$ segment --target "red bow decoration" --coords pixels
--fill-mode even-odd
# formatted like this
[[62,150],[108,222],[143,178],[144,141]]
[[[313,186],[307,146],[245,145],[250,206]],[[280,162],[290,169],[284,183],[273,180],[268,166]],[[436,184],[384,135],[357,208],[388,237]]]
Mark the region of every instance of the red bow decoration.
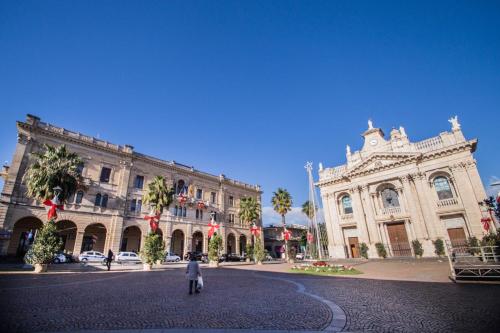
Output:
[[46,206],[50,206],[48,213],[48,220],[51,220],[52,218],[57,219],[57,210],[64,210],[64,205],[60,204],[54,203],[54,200],[51,200],[47,199],[42,203]]
[[205,203],[201,201],[200,200],[197,204],[197,208],[199,209],[203,209],[206,208]]
[[185,204],[187,200],[187,198],[184,194],[180,194],[178,197],[178,201],[181,206]]
[[285,240],[286,241],[290,240],[292,232],[285,228],[283,233],[283,237]]
[[157,211],[156,215],[147,215],[143,218],[146,220],[149,220],[150,226],[152,231],[155,233],[158,228],[160,217],[160,215]]
[[210,228],[208,232],[208,237],[212,237],[212,236],[217,230],[218,228],[219,230],[219,225],[214,221],[212,220],[208,225]]
[[483,227],[486,232],[489,232],[490,226],[489,222],[492,220],[488,217],[483,217],[482,219],[481,217],[481,222],[483,225]]
[[310,244],[311,243],[314,241],[314,237],[312,233],[308,232],[307,235],[307,240]]
[[252,235],[257,236],[259,236],[260,231],[258,227],[254,225],[250,228],[250,230],[252,234]]

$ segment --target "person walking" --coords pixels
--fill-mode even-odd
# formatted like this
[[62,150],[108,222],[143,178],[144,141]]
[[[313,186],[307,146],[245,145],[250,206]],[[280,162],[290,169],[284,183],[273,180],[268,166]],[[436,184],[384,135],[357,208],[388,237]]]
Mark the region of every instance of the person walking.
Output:
[[108,251],[108,253],[106,263],[107,268],[109,268],[106,270],[110,271],[111,265],[112,259],[113,261],[114,254],[110,248]]
[[198,277],[201,276],[201,273],[199,265],[194,255],[191,255],[190,260],[187,266],[187,269],[186,274],[189,281],[189,292],[190,296],[193,292],[192,293],[193,287],[193,283],[194,285],[195,294],[200,292],[198,288]]

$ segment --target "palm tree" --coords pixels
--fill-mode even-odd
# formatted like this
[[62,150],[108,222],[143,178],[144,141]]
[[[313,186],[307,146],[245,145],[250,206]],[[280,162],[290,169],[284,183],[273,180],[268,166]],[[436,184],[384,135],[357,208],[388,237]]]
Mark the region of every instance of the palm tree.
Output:
[[143,201],[145,204],[149,204],[154,208],[156,212],[162,213],[164,208],[169,206],[173,200],[174,189],[172,188],[169,189],[163,176],[156,176],[148,185],[146,192],[143,197]]
[[253,197],[243,197],[240,201],[239,217],[244,224],[249,224],[253,221],[257,220],[260,216],[261,208],[259,202]]
[[315,213],[315,208],[313,211],[312,206],[312,205],[309,200],[303,203],[301,212],[303,213],[310,219],[312,219],[313,218]]
[[[292,208],[292,197],[286,189],[278,188],[277,192],[273,192],[273,196],[271,201],[273,208],[277,213],[281,215],[282,219],[282,225],[285,230],[286,225],[285,216]],[[288,243],[285,239],[285,258],[288,262]]]
[[56,147],[44,144],[44,150],[40,153],[34,153],[30,154],[34,157],[34,162],[29,166],[23,178],[27,188],[27,196],[42,202],[47,199],[52,199],[54,195],[54,188],[58,187],[62,188],[59,199],[62,205],[79,187],[82,187],[83,179],[78,169],[83,162],[81,158],[75,153],[68,152],[65,145]]

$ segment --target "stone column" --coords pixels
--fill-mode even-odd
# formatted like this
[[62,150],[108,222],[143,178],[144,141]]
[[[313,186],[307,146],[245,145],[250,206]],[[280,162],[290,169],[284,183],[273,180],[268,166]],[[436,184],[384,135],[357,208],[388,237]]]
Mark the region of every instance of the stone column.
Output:
[[374,200],[373,194],[370,194],[368,186],[364,186],[362,191],[363,197],[363,205],[365,213],[365,217],[367,225],[367,228],[370,241],[368,245],[369,245],[369,250],[368,252],[369,258],[376,258],[377,254],[375,244],[380,241],[379,231],[377,229],[377,223],[375,219],[374,205],[373,198]]
[[78,229],[77,230],[74,246],[73,253],[74,256],[78,256],[81,252],[85,227],[82,230]]
[[425,175],[421,173],[416,173],[411,176],[416,190],[416,198],[417,198],[423,223],[426,227],[429,239],[434,241],[437,237],[436,228],[436,224],[439,223],[436,214],[436,203],[432,199],[433,197],[429,190],[429,186],[427,184],[425,179]]
[[[364,242],[368,244],[370,243],[370,235],[369,237],[366,221],[365,214],[362,203],[362,198],[361,194],[363,190],[361,187],[355,187],[350,190],[351,195],[352,199],[353,207],[353,212],[354,218],[356,222],[360,243]],[[365,188],[366,190],[366,185]]]
[[204,253],[208,253],[208,250],[209,240],[208,236],[205,236],[204,234],[203,241],[203,251]]
[[235,242],[236,252],[239,256],[240,252],[241,254],[240,249],[240,237],[237,233],[237,235],[235,235]]
[[470,231],[473,235],[470,236],[482,237],[485,232],[480,221],[482,217],[482,214],[478,202],[486,199],[477,197],[467,171],[466,168],[466,164],[460,163],[451,167],[457,189],[459,195],[466,215],[465,220],[469,222]]
[[327,233],[330,228],[329,236],[329,253],[330,257],[337,258],[345,258],[346,256],[344,248],[344,242],[341,228],[340,227],[340,218],[334,194],[327,194],[326,206],[324,207],[326,216]]
[[111,221],[109,230],[107,230],[107,241],[105,247],[105,251],[111,248],[112,252],[118,253],[120,249],[121,242],[123,233],[123,216],[113,216]]

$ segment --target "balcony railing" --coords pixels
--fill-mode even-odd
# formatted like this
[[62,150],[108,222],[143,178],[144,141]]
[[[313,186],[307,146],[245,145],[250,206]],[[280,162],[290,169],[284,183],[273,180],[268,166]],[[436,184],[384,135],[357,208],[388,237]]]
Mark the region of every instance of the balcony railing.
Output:
[[438,201],[437,204],[438,207],[445,207],[454,206],[458,205],[458,200],[455,198],[451,198],[447,199],[443,199]]
[[380,215],[398,215],[402,213],[402,211],[401,207],[385,207],[380,210]]
[[352,220],[353,220],[354,216],[353,217],[353,213],[348,213],[350,214],[341,214],[340,219],[341,217],[341,222],[348,222]]

